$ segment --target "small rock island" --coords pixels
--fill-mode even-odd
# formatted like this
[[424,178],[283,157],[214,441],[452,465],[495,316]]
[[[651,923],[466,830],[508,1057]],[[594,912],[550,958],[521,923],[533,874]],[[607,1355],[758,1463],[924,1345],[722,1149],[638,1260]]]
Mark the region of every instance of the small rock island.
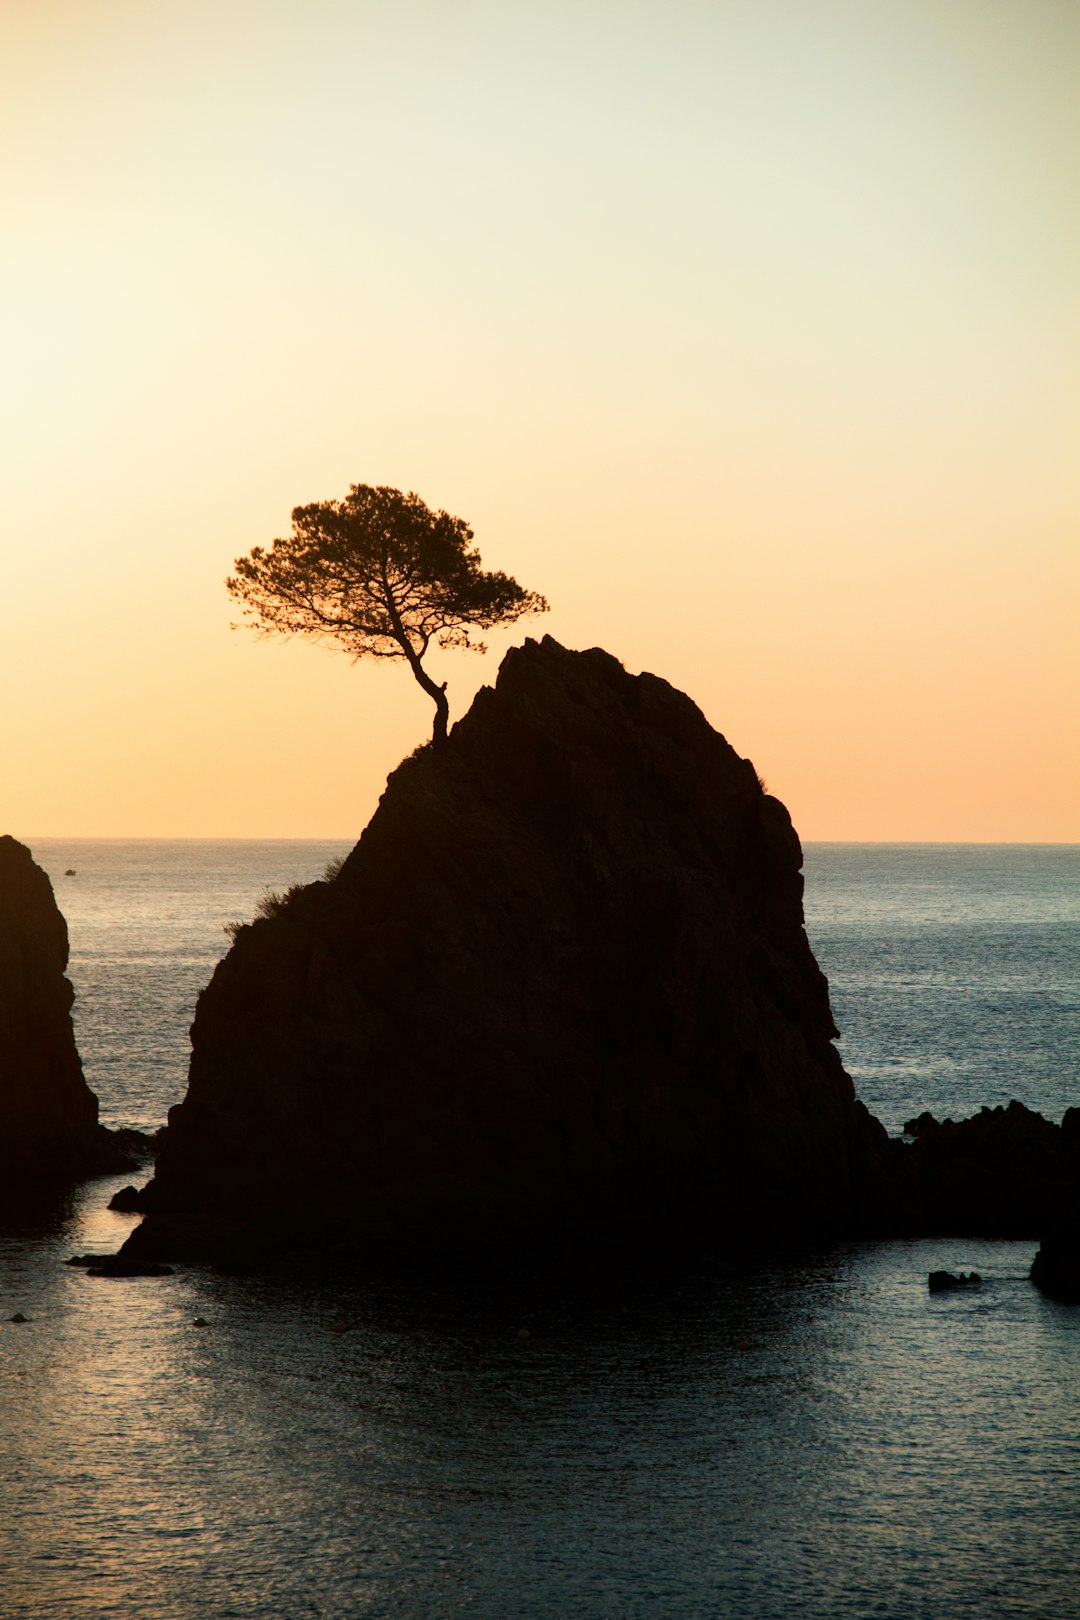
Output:
[[442,745],[423,747],[393,773],[371,823],[336,877],[289,893],[270,915],[242,928],[197,1004],[187,1097],[174,1109],[130,1252],[160,1258],[213,1258],[235,1243],[343,1243],[452,1261],[467,1252],[546,1252],[592,1240],[624,1246],[758,1242],[849,1230],[889,1167],[889,1141],[857,1097],[836,1051],[828,988],[804,933],[800,845],[786,810],[688,697],[653,675],[631,676],[605,651],[572,652],[548,637],[514,649]]

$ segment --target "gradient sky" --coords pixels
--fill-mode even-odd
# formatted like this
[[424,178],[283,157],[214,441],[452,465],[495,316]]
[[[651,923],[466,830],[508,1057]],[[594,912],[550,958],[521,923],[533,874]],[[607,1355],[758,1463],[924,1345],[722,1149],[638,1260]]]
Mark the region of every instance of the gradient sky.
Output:
[[0,829],[18,835],[358,836],[394,764],[430,732],[431,706],[402,666],[356,664],[304,641],[265,643],[239,630],[222,583],[236,556],[287,532],[291,508],[367,482],[408,488],[471,522],[484,560],[550,598],[550,615],[491,637],[488,658],[448,655],[433,665],[459,715],[511,640],[548,631],[570,646],[598,645],[685,688],[738,750],[752,758],[807,839],[1079,840],[1077,568],[1080,530],[1080,5],[1072,0],[577,0],[8,0],[0,9],[0,161],[3,165],[3,479]]

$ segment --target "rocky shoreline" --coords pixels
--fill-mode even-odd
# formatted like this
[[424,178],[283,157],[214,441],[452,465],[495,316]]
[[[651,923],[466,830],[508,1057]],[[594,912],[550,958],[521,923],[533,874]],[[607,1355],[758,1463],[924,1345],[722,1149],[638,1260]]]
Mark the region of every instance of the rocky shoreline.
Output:
[[[779,1233],[774,1228],[738,1234],[740,1250],[800,1248],[843,1237],[881,1240],[944,1237],[1042,1241],[1032,1278],[1053,1298],[1080,1300],[1080,1109],[1070,1109],[1058,1125],[1014,1100],[1007,1107],[987,1108],[966,1120],[938,1122],[926,1114],[910,1123],[904,1138],[891,1140],[887,1172],[871,1198],[853,1211],[850,1224],[830,1230],[816,1225]],[[149,1217],[133,1233],[123,1251],[128,1262],[205,1261],[224,1271],[243,1271],[305,1256],[370,1265],[453,1262],[461,1234],[455,1230],[421,1248],[388,1229],[367,1233],[350,1222],[295,1216],[247,1218],[241,1210],[224,1219],[218,1212],[193,1210],[177,1214],[156,1209],[151,1183],[141,1188],[129,1185],[114,1196],[109,1207]],[[608,1264],[629,1253],[636,1264],[650,1255],[660,1261],[711,1253],[719,1234],[669,1224],[651,1232],[620,1233],[608,1228],[550,1230],[523,1253],[520,1231],[494,1233],[474,1247],[478,1264],[487,1267],[502,1246],[520,1263],[546,1256],[563,1265],[575,1248],[583,1265],[603,1256]]]

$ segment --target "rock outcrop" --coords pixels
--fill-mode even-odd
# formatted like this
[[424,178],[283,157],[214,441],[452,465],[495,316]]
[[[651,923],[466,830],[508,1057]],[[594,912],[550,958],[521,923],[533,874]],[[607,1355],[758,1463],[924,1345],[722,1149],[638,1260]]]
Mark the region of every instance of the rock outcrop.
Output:
[[48,876],[34,861],[30,851],[10,836],[0,837],[0,1196],[73,1180],[112,1167],[118,1157],[107,1132],[98,1124],[98,1101],[85,1082],[72,1028],[73,988],[65,975],[68,959],[67,925],[57,906]]
[[454,1258],[495,1246],[547,1248],[595,1237],[632,1244],[673,1235],[695,1247],[799,1236],[849,1227],[889,1158],[885,1134],[856,1098],[836,1052],[827,986],[803,931],[801,849],[786,811],[687,697],[652,675],[631,676],[604,651],[570,652],[549,638],[514,649],[441,748],[424,747],[393,774],[373,819],[337,877],[287,895],[274,914],[243,928],[197,1004],[188,1092],[171,1121],[131,1250],[164,1258],[214,1254],[250,1228],[279,1240],[332,1234]]
[[932,1294],[959,1290],[980,1288],[982,1281],[981,1275],[976,1272],[954,1274],[945,1270],[930,1271],[928,1278],[928,1291]]
[[915,1139],[909,1144],[895,1144],[890,1206],[884,1227],[893,1232],[1021,1238],[1039,1236],[1068,1222],[1080,1207],[1080,1109],[1068,1109],[1060,1126],[1015,1100],[1006,1107],[984,1108],[967,1120],[939,1122],[928,1112],[907,1123],[906,1133]]

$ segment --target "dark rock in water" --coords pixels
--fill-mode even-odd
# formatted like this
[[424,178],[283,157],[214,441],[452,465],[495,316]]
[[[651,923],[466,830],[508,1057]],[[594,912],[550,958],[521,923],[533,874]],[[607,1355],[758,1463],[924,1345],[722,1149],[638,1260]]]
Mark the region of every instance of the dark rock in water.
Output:
[[29,850],[9,836],[0,837],[0,1179],[5,1200],[29,1187],[61,1183],[128,1165],[98,1121],[98,1101],[85,1082],[72,1028],[73,989],[65,974],[68,958],[68,934],[46,873],[35,863]]
[[939,1122],[926,1112],[905,1125],[905,1133],[915,1137],[913,1144],[894,1144],[893,1208],[887,1225],[895,1231],[1019,1238],[1034,1236],[1060,1223],[1080,1202],[1080,1132],[1071,1125],[1070,1112],[1060,1127],[1014,1100],[1007,1107],[985,1108],[967,1120]]
[[1055,1231],[1046,1234],[1033,1261],[1030,1273],[1031,1280],[1048,1297],[1067,1303],[1080,1303],[1080,1221],[1075,1216]]
[[130,1252],[215,1254],[227,1223],[324,1243],[403,1249],[455,1266],[475,1254],[676,1241],[686,1247],[800,1238],[850,1227],[886,1169],[888,1140],[855,1096],[836,1050],[827,987],[803,931],[801,849],[786,811],[687,697],[653,675],[631,676],[605,652],[571,653],[547,637],[508,653],[494,689],[483,689],[442,748],[424,748],[393,773],[375,816],[336,879],[291,894],[272,916],[243,928],[197,1004],[188,1094],[171,1119]]
[[954,1274],[944,1270],[930,1272],[928,1276],[928,1288],[930,1293],[935,1293],[963,1289],[978,1288],[982,1282],[981,1275],[976,1272]]
[[123,1213],[129,1213],[140,1212],[143,1207],[142,1190],[132,1185],[127,1185],[117,1190],[110,1199],[107,1207],[111,1210]]
[[121,1253],[117,1254],[94,1254],[74,1255],[63,1263],[68,1266],[85,1269],[90,1277],[124,1277],[173,1275],[172,1268]]

